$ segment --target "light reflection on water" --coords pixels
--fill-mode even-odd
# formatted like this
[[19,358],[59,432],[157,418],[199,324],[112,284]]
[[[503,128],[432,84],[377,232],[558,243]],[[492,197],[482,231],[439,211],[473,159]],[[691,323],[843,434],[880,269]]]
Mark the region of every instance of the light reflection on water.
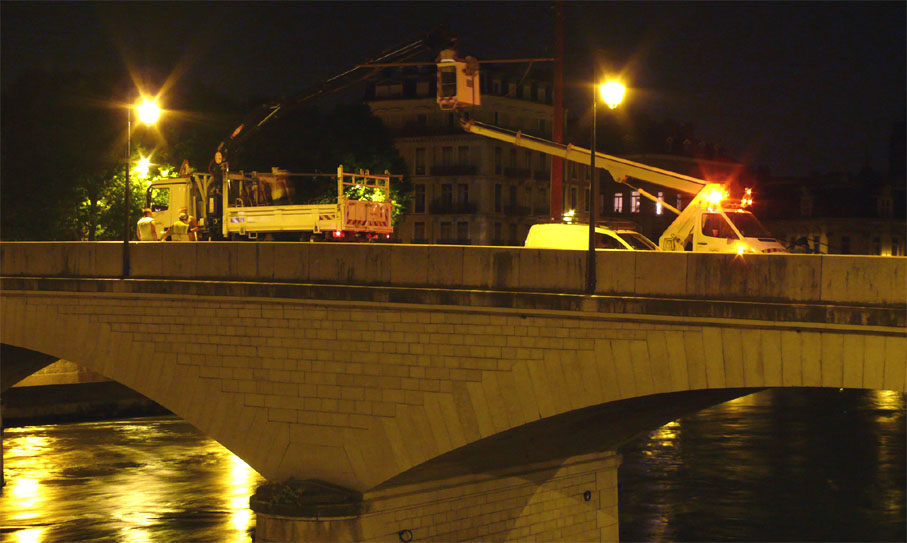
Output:
[[[667,424],[623,448],[619,498],[620,541],[906,541],[905,395],[892,392],[803,389],[799,390],[769,390],[729,402]],[[25,543],[85,541],[152,542],[168,541],[250,542],[254,519],[247,500],[263,479],[242,461],[179,418],[149,418],[109,422],[39,426],[4,430],[6,486],[0,496],[0,542]]]
[[4,429],[4,468],[7,484],[0,497],[0,542],[37,543],[80,541],[117,541],[127,543],[167,541],[185,541],[250,542],[255,519],[248,507],[248,498],[263,479],[245,463],[220,445],[202,435],[189,424],[177,418],[146,418],[121,421],[24,427]]
[[907,541],[907,467],[904,462],[907,443],[905,395],[887,391],[809,389],[774,389],[743,397],[677,420],[620,449],[624,459],[619,471],[620,541]]

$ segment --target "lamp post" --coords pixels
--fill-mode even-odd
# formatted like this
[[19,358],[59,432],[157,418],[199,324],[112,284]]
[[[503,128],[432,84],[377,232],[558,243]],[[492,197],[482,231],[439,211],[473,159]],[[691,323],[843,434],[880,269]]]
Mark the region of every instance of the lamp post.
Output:
[[[124,215],[123,255],[122,270],[123,278],[128,277],[130,270],[129,247],[131,220],[129,216],[131,187],[130,178],[131,154],[131,122],[132,107],[127,107],[127,142],[126,165],[125,190],[124,202],[125,206]],[[149,125],[154,124],[158,119],[160,115],[160,109],[154,101],[143,100],[143,104],[136,106],[138,114],[139,121]]]
[[595,73],[593,73],[592,118],[592,124],[590,148],[590,180],[589,225],[587,263],[586,292],[591,295],[595,292],[596,284],[595,220],[595,208],[598,198],[598,190],[596,162],[597,103],[599,93],[610,109],[615,109],[622,100],[625,88],[621,83],[614,81],[610,81],[599,86]]

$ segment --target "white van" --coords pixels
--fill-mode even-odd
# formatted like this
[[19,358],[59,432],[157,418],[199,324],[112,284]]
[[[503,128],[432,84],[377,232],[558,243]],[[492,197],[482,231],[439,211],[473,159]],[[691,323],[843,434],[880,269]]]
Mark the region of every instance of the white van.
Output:
[[[566,224],[552,223],[550,224],[538,224],[531,226],[525,242],[525,247],[531,248],[588,250],[589,242],[589,226],[582,224]],[[643,235],[633,230],[613,229],[598,225],[595,229],[595,245],[597,250],[646,250],[659,251],[658,247]]]

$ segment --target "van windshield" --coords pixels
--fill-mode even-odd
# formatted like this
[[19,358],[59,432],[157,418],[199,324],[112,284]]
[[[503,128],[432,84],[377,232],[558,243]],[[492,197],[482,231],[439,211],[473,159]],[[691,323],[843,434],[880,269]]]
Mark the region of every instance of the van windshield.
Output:
[[595,247],[598,249],[611,249],[626,250],[626,247],[622,245],[618,239],[596,231],[595,236]]
[[727,213],[728,218],[732,221],[734,225],[741,233],[744,237],[751,238],[771,238],[771,236],[761,224],[756,217],[749,212],[745,211],[733,212]]
[[707,237],[718,238],[737,239],[737,235],[722,214],[718,213],[704,213],[702,216],[702,234]]
[[658,250],[658,247],[646,237],[636,232],[621,232],[617,234],[635,250]]

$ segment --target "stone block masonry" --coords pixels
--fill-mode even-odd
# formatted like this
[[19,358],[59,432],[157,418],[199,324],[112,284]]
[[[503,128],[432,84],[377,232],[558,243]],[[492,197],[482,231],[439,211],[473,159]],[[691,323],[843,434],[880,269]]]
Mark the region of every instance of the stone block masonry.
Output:
[[907,340],[899,330],[874,327],[730,319],[726,321],[682,317],[480,307],[373,302],[174,294],[23,291],[3,289],[3,341],[68,359],[130,387],[182,416],[238,454],[267,478],[319,478],[363,492],[444,452],[534,421],[590,406],[637,397],[678,391],[775,386],[850,386],[904,390]]
[[[599,293],[593,297],[581,294],[584,260],[581,252],[485,248],[296,244],[138,244],[133,247],[134,277],[116,278],[120,253],[113,244],[0,244],[0,339],[4,344],[72,362],[125,385],[166,407],[230,449],[268,479],[318,479],[363,493],[370,510],[337,530],[357,539],[387,540],[407,531],[422,540],[616,540],[616,458],[610,450],[593,447],[531,461],[519,456],[529,450],[491,445],[495,468],[443,464],[448,453],[468,451],[473,444],[594,407],[662,402],[668,411],[681,409],[673,393],[702,398],[716,392],[739,394],[765,387],[856,387],[907,391],[907,259],[879,257],[733,256],[643,253],[599,258]],[[629,410],[605,432],[643,431],[653,420]],[[444,474],[418,483],[406,478],[434,459]]]
[[366,512],[356,519],[306,520],[258,514],[256,533],[256,541],[317,541],[320,535],[331,533],[345,536],[333,540],[368,541],[493,541],[548,542],[552,541],[591,542],[618,540],[617,477],[620,457],[611,453],[596,453],[560,461],[521,466],[517,468],[373,491],[366,494],[364,500]]

